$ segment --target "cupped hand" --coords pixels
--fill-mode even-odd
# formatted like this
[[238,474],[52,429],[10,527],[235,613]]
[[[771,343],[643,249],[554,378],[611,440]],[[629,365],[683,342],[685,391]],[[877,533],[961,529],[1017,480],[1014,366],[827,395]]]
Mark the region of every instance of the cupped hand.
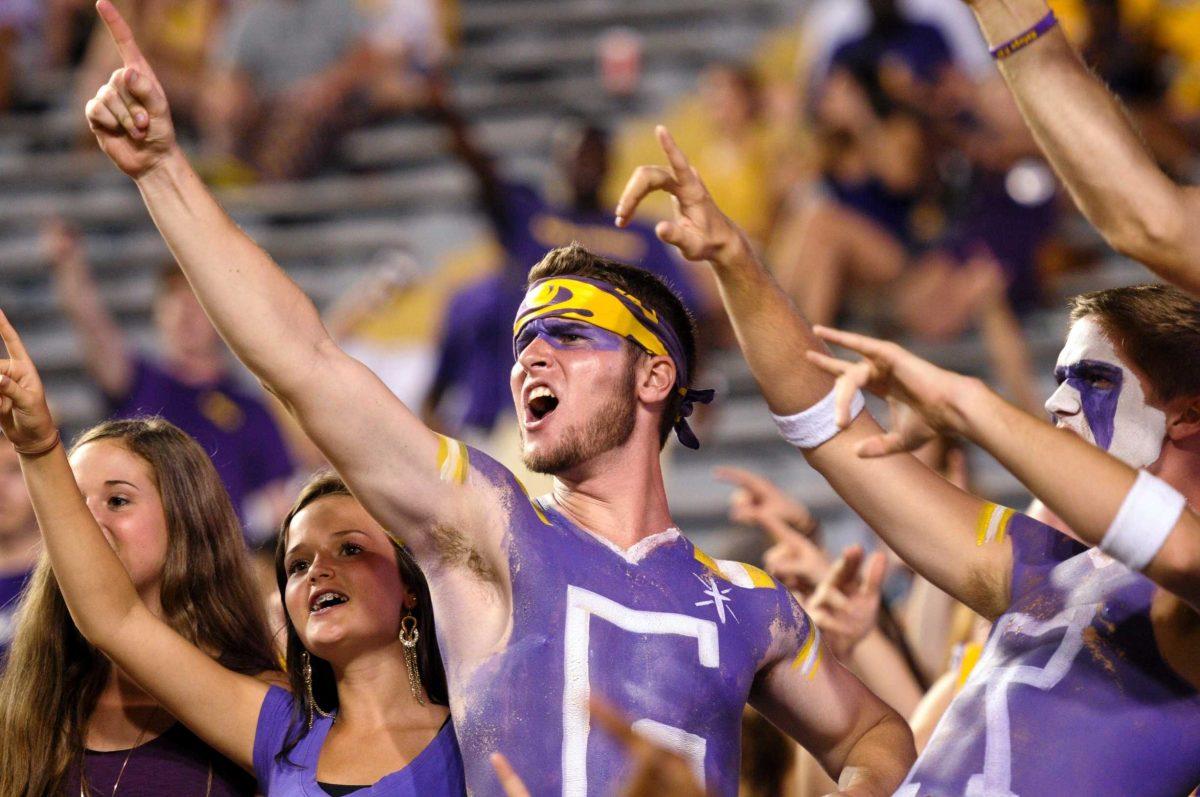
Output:
[[858,452],[861,457],[877,457],[916,449],[933,439],[937,434],[958,435],[965,430],[965,422],[955,405],[955,397],[970,387],[972,379],[938,367],[894,343],[859,334],[818,326],[813,331],[822,339],[862,355],[863,359],[854,363],[812,350],[805,353],[809,360],[837,378],[835,385],[836,410],[835,418],[839,428],[845,428],[851,422],[851,404],[856,391],[864,389],[887,399],[892,408],[893,428],[888,433],[868,438],[859,445]]
[[0,334],[5,350],[5,358],[0,360],[0,429],[19,452],[40,452],[51,447],[58,438],[58,432],[46,402],[44,390],[39,375],[20,338],[4,314],[0,311]]
[[128,24],[109,0],[98,0],[96,7],[120,54],[123,66],[112,73],[109,80],[86,105],[86,117],[101,149],[123,172],[136,179],[150,172],[175,148],[176,140],[167,100],[161,84],[139,48]]
[[878,551],[866,557],[862,546],[854,545],[847,548],[815,590],[805,605],[810,617],[820,630],[836,656],[843,660],[877,625],[881,601],[882,584],[886,573],[886,554]]
[[674,201],[675,211],[673,219],[661,221],[655,227],[656,235],[664,242],[676,247],[685,258],[694,261],[722,261],[751,248],[744,234],[718,207],[695,169],[690,164],[665,127],[656,127],[657,138],[667,157],[669,167],[655,166],[641,166],[635,169],[624,188],[616,209],[616,224],[621,227],[626,226],[642,200],[653,191],[661,190],[670,194]]

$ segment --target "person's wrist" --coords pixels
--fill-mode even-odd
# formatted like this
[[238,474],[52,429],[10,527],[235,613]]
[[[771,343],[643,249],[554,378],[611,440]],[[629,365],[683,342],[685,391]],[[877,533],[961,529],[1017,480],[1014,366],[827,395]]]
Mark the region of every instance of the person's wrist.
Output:
[[140,189],[164,183],[175,182],[183,170],[190,168],[185,155],[177,142],[171,144],[167,151],[133,179]]
[[975,0],[970,4],[990,49],[1001,45],[1033,27],[1051,10],[1045,0]]
[[40,442],[24,445],[13,445],[14,450],[22,457],[26,459],[33,459],[41,457],[49,453],[59,446],[61,442],[61,435],[59,430],[55,428],[52,433],[45,435]]
[[999,398],[980,378],[960,375],[958,381],[949,392],[949,405],[945,414],[945,419],[949,428],[943,430],[965,438],[974,442],[979,418],[989,416],[991,402]]

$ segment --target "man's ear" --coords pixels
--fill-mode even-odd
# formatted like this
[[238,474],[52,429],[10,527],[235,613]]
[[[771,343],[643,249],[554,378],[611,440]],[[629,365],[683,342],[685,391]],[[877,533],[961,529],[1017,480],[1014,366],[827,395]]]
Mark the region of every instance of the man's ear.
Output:
[[674,362],[667,356],[654,356],[645,359],[639,370],[639,376],[637,388],[639,399],[648,404],[653,404],[669,399],[676,380],[676,368]]
[[1178,399],[1168,403],[1167,412],[1167,435],[1170,440],[1177,442],[1192,438],[1200,439],[1200,396],[1192,396]]

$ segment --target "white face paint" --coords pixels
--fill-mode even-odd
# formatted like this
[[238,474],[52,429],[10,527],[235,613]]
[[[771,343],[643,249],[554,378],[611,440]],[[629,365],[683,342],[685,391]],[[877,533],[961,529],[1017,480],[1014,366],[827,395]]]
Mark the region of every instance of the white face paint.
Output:
[[1101,326],[1093,319],[1085,317],[1074,323],[1056,363],[1056,377],[1061,384],[1045,405],[1060,427],[1068,428],[1095,445],[1104,449],[1132,467],[1143,469],[1158,460],[1166,435],[1166,417],[1163,412],[1149,405],[1138,376],[1124,363]]

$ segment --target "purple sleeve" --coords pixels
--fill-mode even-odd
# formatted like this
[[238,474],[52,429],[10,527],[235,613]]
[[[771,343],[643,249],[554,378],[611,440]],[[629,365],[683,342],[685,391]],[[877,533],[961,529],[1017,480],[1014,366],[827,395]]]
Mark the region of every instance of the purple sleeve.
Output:
[[1058,564],[1086,550],[1085,546],[1049,526],[1021,513],[1014,513],[1008,524],[1008,533],[1011,539],[1013,554],[1013,569],[1011,587],[1011,600],[1015,602],[1020,597],[1034,589],[1044,588],[1048,573]]
[[277,686],[270,686],[261,706],[253,745],[253,764],[255,776],[258,780],[260,793],[266,794],[270,792],[271,781],[278,767],[275,757],[283,748],[291,719],[294,700],[289,692]]

